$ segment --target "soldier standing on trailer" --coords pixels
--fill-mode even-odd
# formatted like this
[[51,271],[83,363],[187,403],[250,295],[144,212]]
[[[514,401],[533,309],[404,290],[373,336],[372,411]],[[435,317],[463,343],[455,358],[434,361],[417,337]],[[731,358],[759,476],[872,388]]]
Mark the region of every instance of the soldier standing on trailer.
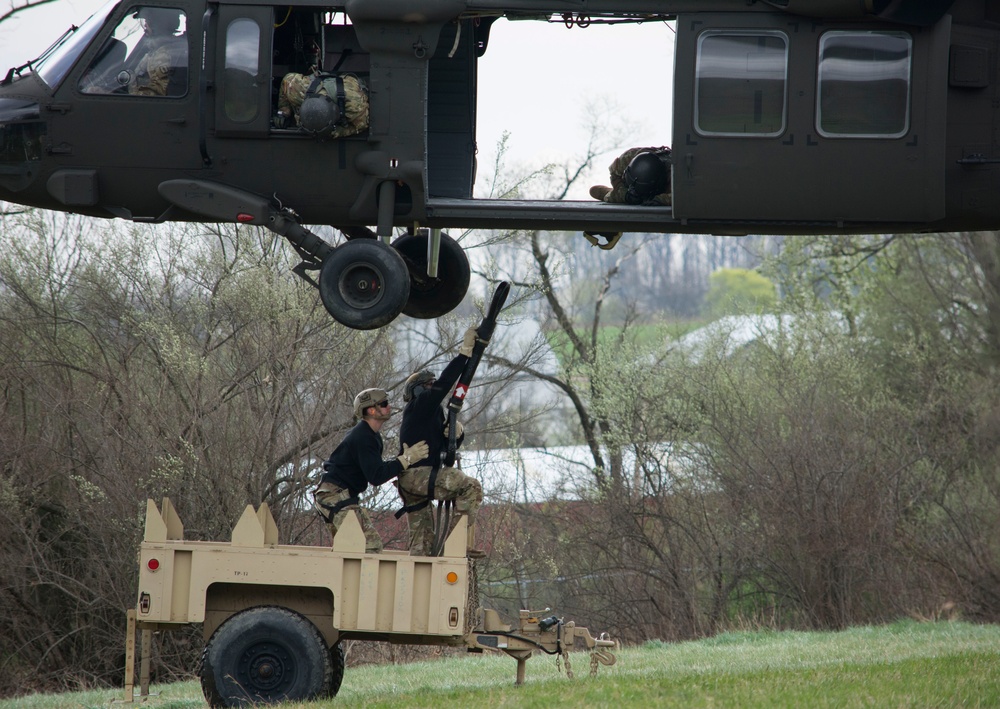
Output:
[[348,433],[324,464],[325,473],[313,494],[315,507],[327,523],[333,538],[349,513],[356,510],[366,538],[366,553],[381,553],[384,546],[366,510],[359,505],[359,497],[370,485],[378,486],[400,475],[409,467],[427,456],[428,446],[424,440],[415,441],[412,445],[403,445],[400,456],[387,462],[382,459],[383,443],[380,431],[391,415],[391,408],[386,391],[377,387],[362,390],[354,399],[354,415],[360,420]]
[[[448,438],[447,421],[442,404],[452,391],[462,374],[475,346],[477,335],[476,328],[469,328],[465,333],[459,353],[446,367],[438,379],[429,371],[417,371],[406,380],[404,391],[405,404],[400,431],[400,442],[405,447],[408,441],[426,440],[429,448],[428,455],[399,476],[396,484],[405,507],[396,514],[406,513],[410,532],[410,555],[431,555],[434,542],[434,529],[433,500],[454,501],[456,513],[468,515],[467,549],[470,557],[482,557],[482,552],[473,548],[475,516],[484,496],[480,482],[454,467],[442,467],[442,456],[446,452]],[[464,434],[460,424],[456,422],[456,437],[460,442]],[[445,537],[453,530],[457,520],[456,515]],[[432,475],[434,479],[433,490],[429,492]]]

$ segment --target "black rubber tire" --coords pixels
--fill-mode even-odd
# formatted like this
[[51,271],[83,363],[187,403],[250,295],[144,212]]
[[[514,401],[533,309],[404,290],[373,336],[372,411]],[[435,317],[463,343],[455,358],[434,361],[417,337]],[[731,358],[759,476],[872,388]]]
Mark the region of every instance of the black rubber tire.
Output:
[[461,303],[468,291],[471,275],[471,268],[463,247],[446,233],[441,233],[438,278],[429,280],[426,276],[428,236],[416,235],[405,235],[395,240],[392,245],[424,278],[411,277],[408,300],[402,311],[405,315],[415,318],[426,319],[437,318],[451,311]]
[[324,260],[319,276],[319,289],[322,302],[330,314],[339,322],[353,329],[367,330],[382,327],[396,318],[406,304],[410,289],[410,279],[405,263],[398,253],[380,240],[361,239],[349,241],[339,246]]
[[311,622],[296,612],[277,606],[259,606],[236,613],[220,625],[205,646],[199,671],[203,693],[211,707],[238,707],[289,700],[306,701],[327,696],[333,680],[331,656],[323,636]]
[[338,643],[329,649],[332,668],[332,675],[328,690],[327,696],[331,698],[335,697],[338,693],[341,687],[344,676],[346,659],[342,643]]

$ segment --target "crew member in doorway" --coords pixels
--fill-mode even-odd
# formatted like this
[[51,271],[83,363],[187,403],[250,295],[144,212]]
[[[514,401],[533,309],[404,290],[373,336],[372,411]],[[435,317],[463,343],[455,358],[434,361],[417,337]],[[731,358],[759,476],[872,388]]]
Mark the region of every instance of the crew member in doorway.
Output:
[[590,188],[590,194],[593,198],[611,203],[621,203],[637,205],[668,206],[672,205],[670,166],[671,168],[671,148],[662,147],[640,147],[629,149],[616,158],[609,167],[611,186],[595,185]]
[[351,74],[323,74],[316,72],[311,74],[289,73],[283,76],[279,91],[278,107],[272,123],[275,128],[293,128],[299,125],[301,108],[306,99],[315,96],[334,103],[337,107],[336,111],[337,119],[335,126],[326,137],[332,139],[342,138],[364,132],[369,126],[369,100],[367,87],[359,78]]
[[[409,441],[426,440],[429,451],[426,458],[416,461],[414,466],[400,474],[396,483],[404,506],[400,512],[406,512],[410,533],[410,555],[431,555],[434,542],[433,500],[454,501],[456,513],[444,538],[453,530],[461,514],[466,515],[468,523],[467,552],[470,557],[479,558],[484,553],[474,548],[474,529],[476,513],[483,500],[482,486],[478,480],[465,474],[457,468],[442,465],[442,458],[446,452],[449,433],[442,403],[451,394],[472,354],[478,336],[474,327],[465,332],[458,354],[437,378],[429,371],[417,371],[406,380],[404,391],[405,404],[400,430],[400,440],[404,448]],[[460,424],[456,421],[456,439],[460,444],[465,435]],[[433,476],[433,490],[429,489]]]
[[366,538],[366,553],[381,553],[383,544],[366,510],[359,505],[359,496],[370,486],[379,486],[399,476],[412,465],[426,458],[429,445],[423,440],[413,441],[411,445],[403,445],[399,457],[386,461],[382,460],[383,442],[380,431],[391,416],[391,408],[386,391],[379,388],[369,388],[360,392],[354,399],[354,415],[360,420],[348,433],[324,464],[325,472],[318,487],[313,493],[315,506],[326,522],[333,539],[348,513],[356,511]]

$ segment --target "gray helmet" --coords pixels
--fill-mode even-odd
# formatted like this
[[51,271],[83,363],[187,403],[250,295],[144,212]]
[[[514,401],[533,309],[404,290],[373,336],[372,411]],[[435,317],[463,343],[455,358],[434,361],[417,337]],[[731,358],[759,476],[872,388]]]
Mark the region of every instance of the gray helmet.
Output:
[[633,157],[623,174],[623,181],[626,187],[625,201],[629,204],[637,205],[645,202],[666,191],[669,177],[667,167],[661,159],[653,152],[641,152]]
[[181,10],[159,7],[140,7],[136,14],[139,19],[143,20],[148,28],[152,30],[152,34],[159,36],[171,35],[177,31],[180,25]]
[[422,370],[412,374],[408,377],[404,385],[403,398],[404,402],[409,402],[414,396],[415,389],[421,385],[432,383],[436,378],[432,372],[426,370]]
[[323,139],[329,138],[343,122],[344,115],[337,100],[326,93],[313,92],[310,90],[305,97],[299,111],[299,125],[305,131]]
[[369,388],[360,392],[354,399],[354,413],[356,417],[363,418],[364,410],[388,400],[388,395],[386,391],[380,388]]

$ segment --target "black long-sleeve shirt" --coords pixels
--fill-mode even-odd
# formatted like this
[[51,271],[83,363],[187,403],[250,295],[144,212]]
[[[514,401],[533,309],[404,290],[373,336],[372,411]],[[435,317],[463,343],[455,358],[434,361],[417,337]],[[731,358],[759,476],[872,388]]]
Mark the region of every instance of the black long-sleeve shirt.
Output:
[[347,488],[354,497],[364,492],[369,485],[378,486],[398,476],[403,470],[402,465],[397,459],[383,460],[383,443],[381,435],[372,429],[366,421],[362,420],[351,429],[324,464],[325,471],[321,482],[330,482],[342,488]]
[[422,440],[428,444],[429,452],[427,457],[420,461],[413,461],[413,466],[440,466],[442,451],[446,449],[447,439],[443,432],[446,420],[442,404],[445,398],[449,395],[461,376],[469,359],[466,355],[458,354],[446,367],[442,373],[431,386],[420,391],[405,406],[400,427],[400,444],[412,445]]

